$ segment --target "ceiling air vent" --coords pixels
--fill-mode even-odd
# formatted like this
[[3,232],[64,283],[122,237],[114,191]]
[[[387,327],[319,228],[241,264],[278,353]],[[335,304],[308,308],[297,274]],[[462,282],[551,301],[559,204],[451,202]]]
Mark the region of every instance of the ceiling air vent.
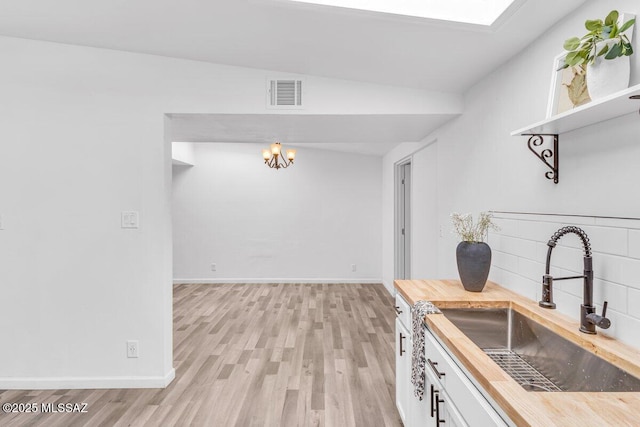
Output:
[[301,80],[287,79],[277,79],[273,80],[269,80],[268,90],[269,100],[269,106],[272,108],[298,108],[302,107],[302,93],[303,81]]

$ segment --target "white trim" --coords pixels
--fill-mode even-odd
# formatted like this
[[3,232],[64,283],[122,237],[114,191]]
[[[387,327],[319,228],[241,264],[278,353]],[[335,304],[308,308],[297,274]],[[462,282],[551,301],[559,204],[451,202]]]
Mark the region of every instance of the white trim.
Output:
[[117,389],[140,388],[165,388],[172,382],[175,377],[175,370],[173,367],[165,376],[121,377],[52,377],[48,378],[18,377],[13,378],[5,377],[0,377],[0,389],[21,390],[67,389]]
[[362,278],[355,279],[351,278],[295,278],[189,278],[191,279],[181,278],[172,280],[174,284],[183,284],[192,283],[199,284],[240,283],[259,283],[257,284],[266,283],[346,283],[383,284],[382,279]]

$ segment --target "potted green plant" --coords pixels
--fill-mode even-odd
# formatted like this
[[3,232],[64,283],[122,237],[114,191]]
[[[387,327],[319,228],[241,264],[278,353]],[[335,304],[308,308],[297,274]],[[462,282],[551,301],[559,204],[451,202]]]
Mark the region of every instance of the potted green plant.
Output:
[[478,220],[475,224],[471,214],[460,214],[456,212],[451,214],[454,231],[462,240],[458,245],[456,249],[456,256],[458,269],[461,281],[465,290],[473,292],[479,292],[483,290],[487,280],[491,263],[491,249],[484,241],[489,229],[499,230],[492,220],[492,215],[486,212],[480,212]]
[[569,67],[580,67],[586,71],[586,79],[587,89],[592,100],[597,99],[628,87],[630,71],[629,56],[633,54],[633,48],[628,36],[624,33],[635,24],[635,18],[628,20],[620,25],[619,20],[620,16],[617,10],[612,10],[604,19],[586,20],[585,27],[588,31],[582,38],[574,37],[567,39],[564,43],[564,49],[568,52],[565,57],[562,69]]

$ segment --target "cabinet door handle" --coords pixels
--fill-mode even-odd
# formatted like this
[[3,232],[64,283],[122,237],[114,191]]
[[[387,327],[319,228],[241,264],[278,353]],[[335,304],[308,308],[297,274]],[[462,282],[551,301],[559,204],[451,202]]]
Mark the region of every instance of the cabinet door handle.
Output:
[[395,310],[397,315],[399,315],[403,312],[400,308],[399,306],[394,306]]
[[445,423],[445,421],[444,419],[440,419],[440,409],[439,411],[440,403],[445,403],[444,399],[440,399],[440,397],[439,393],[436,392],[436,405],[435,403],[436,420],[438,425],[441,423]]
[[443,377],[441,376],[445,376],[445,373],[443,372],[438,371],[437,367],[435,367],[439,364],[436,362],[431,361],[431,359],[427,359],[428,362],[432,369],[439,379]]
[[399,340],[399,353],[401,357],[406,351],[403,348],[403,340],[407,337],[403,335],[401,331],[399,334],[400,339]]
[[433,384],[431,384],[430,387],[430,406],[431,416],[433,419],[436,410],[435,403],[435,395],[439,391],[435,389]]

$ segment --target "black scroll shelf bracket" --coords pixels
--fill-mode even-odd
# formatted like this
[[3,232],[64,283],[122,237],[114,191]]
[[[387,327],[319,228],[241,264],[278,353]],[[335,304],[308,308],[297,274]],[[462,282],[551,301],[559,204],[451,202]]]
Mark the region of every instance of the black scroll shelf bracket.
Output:
[[[545,177],[557,184],[559,179],[559,169],[558,148],[559,138],[558,134],[522,134],[522,136],[529,136],[528,143],[528,147],[531,152],[547,166],[550,170],[545,173]],[[552,146],[549,148],[544,148],[543,145],[545,141],[545,137],[553,137],[552,142]]]

